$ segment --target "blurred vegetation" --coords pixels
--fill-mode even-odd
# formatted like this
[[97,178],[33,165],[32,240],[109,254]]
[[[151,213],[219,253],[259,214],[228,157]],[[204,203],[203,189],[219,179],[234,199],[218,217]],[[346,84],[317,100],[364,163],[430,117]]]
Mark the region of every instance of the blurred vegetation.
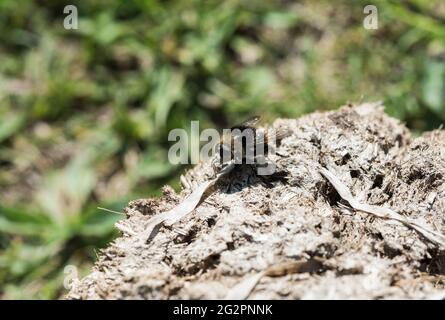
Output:
[[[363,29],[364,7],[370,1],[193,1],[118,0],[70,1],[0,0],[0,298],[57,298],[63,294],[64,267],[69,264],[79,267],[81,275],[85,274],[96,257],[95,251],[102,247],[116,235],[113,224],[121,216],[99,210],[99,206],[121,211],[129,199],[158,194],[161,186],[168,183],[178,188],[177,177],[183,168],[172,166],[167,160],[169,129],[181,127],[189,129],[191,120],[200,120],[201,129],[208,127],[221,128],[253,114],[261,114],[268,122],[277,117],[296,117],[309,112],[337,107],[348,102],[383,100],[389,113],[403,120],[416,132],[438,127],[445,120],[445,4],[442,0],[428,1],[372,1],[379,9],[379,30]],[[79,30],[63,29],[63,7],[74,3],[79,9]]]

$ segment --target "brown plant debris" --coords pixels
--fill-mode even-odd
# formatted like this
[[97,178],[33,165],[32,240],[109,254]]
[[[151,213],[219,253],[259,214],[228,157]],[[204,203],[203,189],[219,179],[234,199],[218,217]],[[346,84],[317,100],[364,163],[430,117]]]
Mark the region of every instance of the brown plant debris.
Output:
[[[169,187],[164,188],[164,196],[159,199],[144,199],[132,201],[125,211],[127,218],[119,221],[118,226],[123,235],[105,248],[90,275],[75,283],[67,299],[215,299],[219,298],[252,299],[331,299],[354,298],[363,299],[416,298],[424,299],[445,297],[445,166],[445,130],[435,130],[413,139],[402,123],[384,114],[382,105],[374,102],[356,106],[345,106],[337,111],[311,114],[298,119],[277,119],[272,128],[291,128],[290,136],[282,140],[271,160],[275,162],[278,174],[274,176],[257,176],[250,166],[240,166],[215,180],[211,163],[201,163],[181,177],[184,188],[178,195]],[[154,237],[145,238],[155,230]]]

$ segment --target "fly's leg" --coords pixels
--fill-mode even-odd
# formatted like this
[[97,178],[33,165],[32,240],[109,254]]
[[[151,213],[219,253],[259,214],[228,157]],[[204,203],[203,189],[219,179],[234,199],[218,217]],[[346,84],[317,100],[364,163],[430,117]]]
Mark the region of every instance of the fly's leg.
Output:
[[192,185],[190,181],[187,176],[181,175],[180,177],[180,181],[183,188],[186,189],[191,189]]

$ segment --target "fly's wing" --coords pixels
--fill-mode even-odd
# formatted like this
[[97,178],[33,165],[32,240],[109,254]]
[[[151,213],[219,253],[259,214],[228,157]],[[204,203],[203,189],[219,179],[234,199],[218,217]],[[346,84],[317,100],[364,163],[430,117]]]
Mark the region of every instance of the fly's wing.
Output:
[[274,129],[268,130],[262,134],[257,136],[256,143],[257,146],[262,144],[267,145],[271,142],[273,141],[276,143],[278,143],[283,139],[291,135],[291,130],[288,128],[283,126],[276,129]]
[[287,127],[282,126],[278,128],[274,130],[273,130],[275,137],[274,137],[277,142],[279,142],[285,138],[291,135],[292,131]]
[[254,116],[250,118],[249,118],[241,123],[232,127],[231,129],[238,129],[243,130],[247,128],[254,127],[255,127],[259,120],[260,120],[260,116]]

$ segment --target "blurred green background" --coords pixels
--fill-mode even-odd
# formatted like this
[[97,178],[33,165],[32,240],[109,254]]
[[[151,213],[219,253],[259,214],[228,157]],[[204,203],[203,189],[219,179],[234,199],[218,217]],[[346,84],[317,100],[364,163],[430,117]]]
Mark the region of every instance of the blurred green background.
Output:
[[[158,194],[161,187],[168,182],[178,190],[178,176],[184,168],[171,165],[167,160],[168,130],[179,127],[189,129],[191,120],[200,120],[201,129],[212,127],[222,128],[253,114],[262,114],[267,122],[279,117],[296,117],[312,111],[335,108],[348,102],[384,100],[388,113],[401,119],[416,133],[438,127],[445,120],[445,2],[441,0],[429,1],[208,1],[160,1],[128,0],[65,1],[0,0],[0,298],[58,298],[67,291],[63,288],[64,266],[73,265],[79,268],[79,276],[85,275],[97,257],[96,252],[116,236],[113,225],[122,216],[97,209],[98,206],[121,211],[128,200]],[[379,10],[379,29],[365,30],[363,7],[373,3]],[[68,4],[77,5],[79,17],[78,30],[65,30],[63,8]]]

